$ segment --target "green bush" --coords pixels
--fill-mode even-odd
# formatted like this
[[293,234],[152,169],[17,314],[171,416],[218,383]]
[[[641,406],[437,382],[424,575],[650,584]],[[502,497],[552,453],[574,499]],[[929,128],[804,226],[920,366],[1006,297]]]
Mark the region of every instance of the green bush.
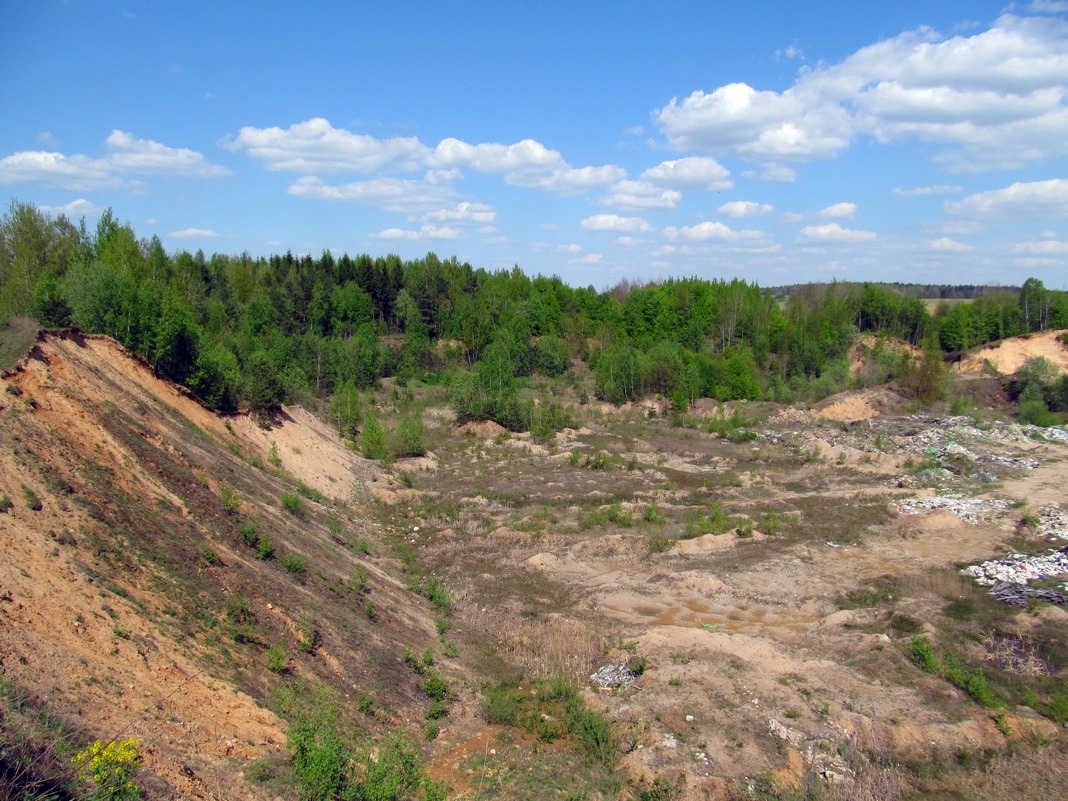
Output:
[[281,561],[281,565],[287,572],[297,577],[303,577],[306,573],[307,569],[306,560],[302,557],[295,554],[287,554]]
[[930,641],[926,636],[917,634],[913,637],[908,646],[907,654],[911,661],[923,670],[927,672],[935,673],[939,672],[940,664],[934,653],[933,647]]
[[294,493],[286,492],[281,494],[281,505],[284,510],[296,518],[304,520],[308,515],[307,509],[300,495]]
[[220,497],[224,511],[228,514],[235,514],[242,502],[242,499],[238,493],[230,487],[223,487],[220,492]]
[[483,690],[481,704],[481,714],[488,724],[515,725],[517,721],[522,697],[515,686],[504,684],[486,686]]
[[266,668],[272,672],[281,674],[288,671],[288,657],[284,647],[281,643],[277,643],[269,648],[266,654]]

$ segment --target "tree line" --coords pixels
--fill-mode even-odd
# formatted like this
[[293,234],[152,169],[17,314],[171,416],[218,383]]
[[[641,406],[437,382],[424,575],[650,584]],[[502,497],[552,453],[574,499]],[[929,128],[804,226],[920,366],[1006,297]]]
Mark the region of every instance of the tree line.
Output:
[[[158,237],[139,239],[130,225],[104,211],[93,231],[14,200],[0,223],[0,319],[29,315],[46,327],[76,327],[86,332],[107,334],[146,359],[158,374],[185,385],[216,409],[270,408],[307,397],[346,397],[369,389],[382,377],[448,379],[461,418],[495,419],[512,428],[530,427],[531,409],[517,405],[516,380],[535,374],[559,377],[580,360],[593,369],[596,396],[617,404],[655,391],[682,407],[698,398],[789,400],[837,391],[848,378],[847,352],[860,332],[896,337],[931,351],[956,351],[1017,334],[1068,325],[1068,293],[1047,289],[1037,280],[929,312],[921,299],[877,283],[838,283],[797,285],[783,303],[755,284],[739,280],[680,278],[642,285],[625,282],[609,290],[568,286],[558,277],[528,276],[520,269],[490,271],[432,254],[406,262],[397,256],[280,254],[267,257],[166,251]],[[888,363],[888,375],[907,367]]]

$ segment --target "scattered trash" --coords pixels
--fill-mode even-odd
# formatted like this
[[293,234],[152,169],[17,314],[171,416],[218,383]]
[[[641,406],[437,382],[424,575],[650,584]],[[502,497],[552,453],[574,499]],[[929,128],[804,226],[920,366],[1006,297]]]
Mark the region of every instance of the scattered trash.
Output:
[[897,512],[913,514],[946,509],[965,522],[976,524],[989,521],[1011,506],[1008,501],[995,499],[985,500],[947,494],[938,496],[916,498],[898,502]]
[[718,628],[718,624],[703,624],[703,628],[710,631],[714,631]]
[[603,689],[613,689],[633,686],[637,677],[636,673],[628,668],[626,663],[608,664],[598,668],[589,678]]
[[1027,585],[1030,581],[1068,574],[1068,549],[1061,549],[1042,555],[1028,556],[1021,554],[1011,554],[1001,560],[991,560],[962,569],[961,574],[973,577],[979,585],[990,586],[1005,583],[1017,585]]

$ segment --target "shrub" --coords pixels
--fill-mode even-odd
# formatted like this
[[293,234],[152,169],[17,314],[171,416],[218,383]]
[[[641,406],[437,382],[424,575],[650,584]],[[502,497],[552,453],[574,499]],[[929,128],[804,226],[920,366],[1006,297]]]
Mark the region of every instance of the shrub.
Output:
[[272,672],[281,674],[288,671],[288,657],[284,647],[281,643],[277,643],[269,648],[266,654],[266,668]]
[[223,509],[228,514],[235,514],[242,502],[240,495],[230,487],[223,487],[220,492]]
[[423,689],[427,696],[436,701],[443,701],[447,699],[449,695],[449,690],[447,682],[438,673],[431,671],[427,671],[425,677]]
[[483,689],[481,705],[481,713],[486,722],[492,724],[515,725],[520,709],[521,697],[515,687],[501,684],[489,686]]
[[13,508],[13,504],[9,498],[5,493],[0,493],[0,513],[6,513],[9,509]]
[[926,636],[918,634],[912,638],[908,646],[907,653],[911,661],[923,670],[927,672],[938,673],[940,664],[934,653],[933,647],[930,641]]
[[306,574],[307,568],[305,559],[295,554],[288,554],[282,559],[281,564],[284,569],[289,573],[297,577],[302,577]]
[[201,547],[201,556],[205,563],[212,566],[217,566],[222,564],[222,560],[219,554],[209,546],[205,545]]
[[28,508],[34,511],[41,511],[43,507],[42,503],[39,498],[33,490],[25,485],[20,485]]
[[259,543],[259,538],[256,532],[257,523],[253,520],[250,520],[241,526],[239,530],[242,542],[246,547],[255,548]]
[[281,505],[284,510],[296,518],[304,520],[308,516],[307,509],[301,497],[297,493],[282,493],[281,500]]
[[260,558],[266,560],[272,559],[274,556],[274,551],[272,542],[269,536],[264,536],[257,539],[257,553]]

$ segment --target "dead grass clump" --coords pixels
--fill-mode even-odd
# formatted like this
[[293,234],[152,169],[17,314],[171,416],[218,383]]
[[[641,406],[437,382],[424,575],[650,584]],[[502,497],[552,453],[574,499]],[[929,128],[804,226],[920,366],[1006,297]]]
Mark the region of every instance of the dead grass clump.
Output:
[[603,638],[580,621],[553,615],[532,619],[523,617],[509,610],[475,607],[465,613],[465,626],[471,630],[509,632],[497,642],[498,655],[531,676],[558,674],[573,676],[583,676],[603,650]]
[[1060,801],[1068,796],[1068,746],[1062,743],[1057,746],[1020,750],[997,756],[989,763],[983,775],[974,781],[974,786],[958,788],[964,795],[977,801],[1001,801],[1012,798],[1027,799],[1031,801]]
[[1052,665],[1037,650],[1035,645],[1023,639],[991,633],[983,639],[984,661],[991,662],[1004,671],[1015,675],[1030,676],[1047,676],[1052,674]]

